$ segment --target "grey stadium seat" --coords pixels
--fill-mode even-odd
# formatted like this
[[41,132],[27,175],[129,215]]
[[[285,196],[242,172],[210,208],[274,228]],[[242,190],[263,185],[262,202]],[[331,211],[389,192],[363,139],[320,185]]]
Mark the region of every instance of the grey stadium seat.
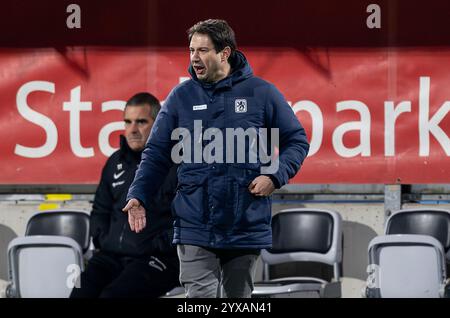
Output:
[[[342,220],[340,214],[336,212],[326,210],[306,209],[305,208],[282,210],[272,218],[273,244],[272,248],[261,252],[261,256],[264,266],[263,282],[256,283],[252,297],[302,297],[306,296],[319,297],[341,297],[340,268],[342,260]],[[270,279],[269,274],[269,266],[292,262],[317,262],[333,266],[333,278],[329,281],[316,277],[306,277],[298,276]]]
[[16,238],[9,243],[8,250],[8,269],[10,284],[7,288],[7,297],[38,298],[65,298],[69,296],[75,280],[79,273],[84,270],[83,254],[88,250],[90,242],[89,231],[89,215],[81,211],[58,210],[54,211],[41,212],[35,215],[28,221],[25,236]]
[[444,297],[446,286],[446,274],[444,250],[440,242],[428,235],[388,235],[375,237],[369,244],[368,252],[369,254],[369,265],[367,270],[369,275],[367,281],[366,296],[372,298],[435,298]]
[[78,275],[84,270],[83,255],[78,243],[69,237],[57,236],[26,236],[16,238],[9,243],[8,248],[8,257],[9,277],[11,284],[7,290],[7,297],[34,298],[68,298]]
[[83,211],[69,210],[56,210],[52,211],[40,212],[31,217],[27,224],[25,236],[44,235],[50,235],[70,237],[76,241],[80,246],[84,253],[88,250],[90,243],[90,236],[89,229],[90,215]]
[[387,219],[385,229],[385,234],[407,234],[430,235],[437,239],[442,245],[449,261],[450,257],[450,211],[442,209],[410,209],[408,210],[400,210],[395,212]]

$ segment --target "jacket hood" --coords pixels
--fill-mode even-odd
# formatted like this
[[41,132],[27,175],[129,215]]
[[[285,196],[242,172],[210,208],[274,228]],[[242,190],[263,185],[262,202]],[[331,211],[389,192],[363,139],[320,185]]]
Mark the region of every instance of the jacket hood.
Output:
[[246,79],[253,75],[253,71],[244,54],[236,49],[234,57],[230,61],[232,72],[229,76],[215,83],[209,83],[200,81],[197,77],[193,68],[190,63],[188,70],[193,80],[201,85],[206,88],[213,88],[220,85],[218,83],[224,83],[226,87],[227,85],[231,86],[236,83]]

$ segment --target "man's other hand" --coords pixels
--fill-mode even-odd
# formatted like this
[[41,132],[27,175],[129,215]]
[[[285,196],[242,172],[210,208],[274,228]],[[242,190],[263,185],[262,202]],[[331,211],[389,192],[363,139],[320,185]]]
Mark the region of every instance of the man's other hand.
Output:
[[275,187],[270,177],[263,175],[256,177],[250,184],[248,189],[253,195],[258,196],[267,196],[271,195],[274,191]]
[[144,208],[140,203],[138,200],[133,198],[134,199],[130,199],[126,205],[122,210],[123,211],[128,214],[128,220],[131,230],[137,233],[141,232],[145,227],[146,225],[146,212]]

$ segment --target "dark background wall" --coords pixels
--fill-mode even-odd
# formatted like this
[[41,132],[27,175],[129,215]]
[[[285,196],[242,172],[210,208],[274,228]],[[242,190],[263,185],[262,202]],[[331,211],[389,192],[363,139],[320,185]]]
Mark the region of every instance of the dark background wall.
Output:
[[[27,0],[23,1],[2,1],[0,13],[0,45],[4,47],[59,47],[75,45],[136,46],[186,46],[186,29],[194,23],[207,18],[223,18],[229,21],[238,35],[239,44],[245,46],[284,46],[293,47],[316,46],[376,47],[383,46],[441,46],[450,44],[450,31],[447,24],[450,19],[450,2],[446,0],[423,1],[389,0],[372,0],[336,1],[328,0],[252,1],[232,0],[222,1],[196,0],[189,1],[171,0],[135,0],[131,1],[115,0],[78,0],[62,1],[42,0],[38,1]],[[71,2],[81,6],[82,25],[81,29],[67,29],[66,24],[66,8]],[[366,18],[370,15],[366,11],[367,6],[373,3],[381,6],[381,29],[369,29],[366,25]]]

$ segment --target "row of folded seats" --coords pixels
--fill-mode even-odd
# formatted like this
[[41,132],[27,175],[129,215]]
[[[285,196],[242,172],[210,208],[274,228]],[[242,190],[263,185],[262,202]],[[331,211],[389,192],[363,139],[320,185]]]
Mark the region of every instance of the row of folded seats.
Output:
[[[337,212],[326,210],[300,208],[283,210],[272,217],[273,245],[271,249],[262,250],[261,255],[263,266],[263,280],[255,283],[253,297],[341,297],[342,291],[341,280],[343,247],[342,216]],[[368,247],[368,279],[362,296],[369,297],[446,297],[447,277],[446,266],[450,259],[450,211],[437,209],[398,210],[387,219],[384,234],[371,240]],[[8,246],[8,266],[10,283],[6,292],[7,297],[38,298],[56,297],[61,298],[68,297],[79,273],[84,270],[85,263],[90,254],[89,215],[82,211],[63,211],[39,212],[28,221],[25,236],[13,239]],[[272,277],[276,266],[290,263],[329,267],[331,274],[326,278],[315,276],[294,275],[287,277]]]

